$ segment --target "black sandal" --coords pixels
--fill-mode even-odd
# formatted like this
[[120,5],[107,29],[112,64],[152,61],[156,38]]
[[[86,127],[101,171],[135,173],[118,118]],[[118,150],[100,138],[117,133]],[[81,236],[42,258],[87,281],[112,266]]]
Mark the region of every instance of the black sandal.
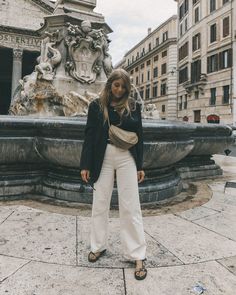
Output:
[[[142,267],[135,270],[134,275],[135,275],[135,279],[140,280],[142,280],[146,278],[147,274],[147,269],[145,267],[145,263],[146,259],[145,259],[143,260],[142,261]],[[145,273],[142,275],[140,275],[140,271],[141,272]]]
[[91,251],[88,255],[88,261],[94,263],[92,262],[96,262],[101,256],[105,254],[106,250],[105,248],[103,251],[95,253]]

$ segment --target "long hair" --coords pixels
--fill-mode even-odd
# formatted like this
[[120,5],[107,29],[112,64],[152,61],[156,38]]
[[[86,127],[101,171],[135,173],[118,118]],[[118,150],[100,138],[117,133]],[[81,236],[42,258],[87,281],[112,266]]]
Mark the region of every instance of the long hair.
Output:
[[122,79],[124,83],[125,87],[125,92],[115,107],[115,109],[122,119],[122,117],[124,114],[128,116],[130,113],[135,107],[135,103],[134,99],[130,98],[131,84],[130,78],[128,73],[125,70],[121,69],[115,69],[111,74],[108,79],[103,90],[102,91],[99,97],[100,105],[101,109],[103,113],[104,120],[104,124],[107,121],[108,117],[108,106],[110,102],[112,95],[112,89],[111,91],[112,84],[115,80]]

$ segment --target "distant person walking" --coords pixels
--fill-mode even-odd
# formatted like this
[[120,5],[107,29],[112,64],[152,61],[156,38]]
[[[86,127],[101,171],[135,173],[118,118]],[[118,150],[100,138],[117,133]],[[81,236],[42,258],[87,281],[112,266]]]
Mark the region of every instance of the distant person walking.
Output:
[[[114,174],[116,171],[116,177],[119,202],[121,236],[121,240],[125,259],[134,260],[136,264],[135,273],[135,278],[141,280],[145,278],[147,274],[147,269],[145,268],[146,252],[146,245],[143,226],[142,215],[140,206],[138,184],[144,180],[145,174],[142,167],[143,157],[143,138],[141,114],[141,107],[130,95],[131,84],[128,73],[122,69],[117,69],[112,72],[100,96],[90,103],[89,107],[83,147],[80,162],[81,174],[82,180],[94,186],[92,213],[91,236],[91,251],[88,255],[89,262],[95,262],[106,252],[108,233],[108,221],[111,197],[114,184]],[[135,132],[138,138],[138,142],[127,150],[116,146],[109,137],[109,122],[113,125],[117,126],[123,130]]]

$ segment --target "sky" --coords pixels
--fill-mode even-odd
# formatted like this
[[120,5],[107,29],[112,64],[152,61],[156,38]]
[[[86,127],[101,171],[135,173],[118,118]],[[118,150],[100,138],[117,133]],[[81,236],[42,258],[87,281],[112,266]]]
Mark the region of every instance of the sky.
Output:
[[170,17],[175,14],[177,14],[177,3],[173,0],[97,0],[97,6],[94,11],[101,13],[105,18],[106,23],[110,26],[113,31],[109,36],[112,41],[110,44],[110,53],[112,57],[113,65],[114,65],[122,59],[125,53],[142,40],[146,36],[149,26],[153,30]]
[[109,53],[111,53],[113,65],[121,61],[125,53],[142,40],[146,36],[149,26],[153,30],[170,17],[175,14],[177,14],[177,3],[173,0],[97,0],[97,6],[94,11],[101,13],[105,18],[106,23],[110,26],[113,31],[109,36],[112,41],[110,44],[110,49]]

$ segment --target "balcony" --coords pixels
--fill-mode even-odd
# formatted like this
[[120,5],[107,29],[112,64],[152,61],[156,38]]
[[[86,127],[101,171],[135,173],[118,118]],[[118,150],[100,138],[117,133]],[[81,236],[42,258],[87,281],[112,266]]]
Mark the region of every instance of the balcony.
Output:
[[200,79],[194,82],[186,81],[187,82],[183,83],[183,86],[188,94],[190,94],[195,91],[200,91],[201,94],[204,94],[206,83],[207,85],[207,74],[203,73],[200,74]]

